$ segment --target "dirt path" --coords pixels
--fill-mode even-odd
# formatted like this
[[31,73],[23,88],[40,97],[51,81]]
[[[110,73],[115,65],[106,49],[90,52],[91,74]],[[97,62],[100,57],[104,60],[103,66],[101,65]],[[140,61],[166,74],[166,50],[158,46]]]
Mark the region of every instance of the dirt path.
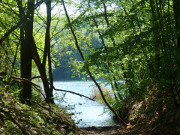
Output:
[[114,135],[119,133],[118,130],[120,127],[87,127],[85,128],[81,128],[82,130],[82,134],[91,135]]
[[81,131],[77,134],[80,135],[180,135],[180,126],[178,125],[172,125],[174,124],[167,125],[157,124],[154,126],[149,123],[151,122],[145,122],[147,123],[136,124],[138,125],[124,127],[119,126],[97,127],[89,127],[81,128]]
[[80,134],[79,132],[78,135],[154,135],[155,134],[160,135],[173,135],[169,133],[167,134],[166,134],[167,132],[162,133],[158,131],[159,132],[154,132],[152,126],[151,128],[150,123],[146,122],[147,123],[143,123],[135,125],[134,126],[130,125],[126,127],[120,126],[115,126],[99,127],[93,127],[95,126],[89,127],[81,128]]
[[[129,134],[133,135],[132,134],[133,131],[132,128],[128,129],[129,128],[124,128],[120,126],[112,126],[114,127],[110,126],[106,126],[108,127],[89,127],[81,128],[81,130],[82,130],[80,134],[83,135],[131,135]],[[133,133],[133,134],[137,134],[135,133]]]

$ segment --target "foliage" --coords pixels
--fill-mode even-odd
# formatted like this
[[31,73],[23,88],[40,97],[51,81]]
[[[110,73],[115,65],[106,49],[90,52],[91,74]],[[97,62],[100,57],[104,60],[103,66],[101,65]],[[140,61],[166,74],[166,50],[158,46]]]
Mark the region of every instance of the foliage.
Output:
[[3,134],[51,134],[58,135],[66,133],[67,134],[71,132],[76,132],[77,128],[75,124],[72,120],[69,115],[65,113],[62,109],[54,105],[51,105],[44,102],[40,96],[38,101],[37,99],[32,101],[32,106],[28,106],[24,104],[21,104],[19,100],[14,98],[13,88],[5,88],[2,83],[1,87],[0,88],[1,89],[0,96],[0,106],[1,104],[0,111],[1,120],[0,123],[0,133]]
[[[74,66],[79,74],[90,69],[95,77],[104,80],[107,84],[111,85],[111,90],[114,95],[114,102],[109,101],[116,111],[121,110],[121,108],[135,104],[141,101],[147,105],[143,105],[135,112],[137,118],[140,113],[152,113],[160,112],[167,109],[169,104],[172,104],[178,108],[180,101],[179,91],[180,89],[179,84],[180,80],[179,71],[179,58],[180,58],[177,38],[179,35],[179,31],[176,27],[174,14],[178,14],[173,9],[175,1],[171,1],[139,0],[127,1],[123,0],[119,1],[88,1],[84,0],[83,5],[79,6],[80,10],[85,13],[84,15],[80,14],[73,22],[73,28],[76,30],[78,38],[79,42],[83,42],[91,47],[81,45],[85,58],[85,63],[80,62],[79,66]],[[92,41],[92,35],[98,35],[101,43],[98,47]],[[79,31],[84,32],[84,28],[89,32],[86,34],[86,39],[82,38]],[[79,30],[79,25],[86,26]],[[149,102],[144,102],[148,99]]]

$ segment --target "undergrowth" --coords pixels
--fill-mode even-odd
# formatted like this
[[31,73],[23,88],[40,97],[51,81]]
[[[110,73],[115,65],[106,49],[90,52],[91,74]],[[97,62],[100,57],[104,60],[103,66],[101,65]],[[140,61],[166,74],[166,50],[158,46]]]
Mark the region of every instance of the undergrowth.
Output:
[[72,134],[76,132],[78,128],[68,114],[65,113],[62,109],[55,105],[48,104],[41,99],[41,97],[38,98],[38,100],[33,100],[31,101],[32,105],[30,106],[23,104],[22,105],[16,95],[14,95],[14,91],[12,94],[12,89],[7,85],[5,85],[1,84],[0,89],[0,134],[5,135],[19,135],[23,134],[28,135],[51,135]]

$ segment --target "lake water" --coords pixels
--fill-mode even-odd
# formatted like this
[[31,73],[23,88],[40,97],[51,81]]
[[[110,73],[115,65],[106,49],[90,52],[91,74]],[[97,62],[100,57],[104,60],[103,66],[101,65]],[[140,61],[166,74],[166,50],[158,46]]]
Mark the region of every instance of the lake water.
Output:
[[[69,108],[68,112],[74,113],[73,118],[79,127],[96,126],[111,126],[116,125],[118,124],[114,122],[111,115],[110,116],[109,111],[106,111],[106,113],[104,113],[104,105],[101,104],[95,101],[92,101],[86,98],[75,95],[70,93],[58,92],[57,91],[53,93],[55,95],[57,99],[55,100],[56,104],[60,104],[60,105],[65,107],[65,106]],[[82,94],[88,97],[90,97],[92,94],[94,87],[94,83],[91,81],[56,81],[58,82],[54,82],[54,84],[55,88],[60,89],[67,90]],[[62,102],[62,96],[63,98],[64,96],[63,101],[65,102]],[[61,100],[58,101],[58,99],[61,99]]]

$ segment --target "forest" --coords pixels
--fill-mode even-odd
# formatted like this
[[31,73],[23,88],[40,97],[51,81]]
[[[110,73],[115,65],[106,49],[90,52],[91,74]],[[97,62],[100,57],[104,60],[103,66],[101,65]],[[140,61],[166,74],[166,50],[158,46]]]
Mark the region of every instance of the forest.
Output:
[[[146,135],[150,134],[175,135],[180,134],[180,0],[0,0],[0,134],[9,135],[23,134],[28,135],[50,134],[55,135],[72,134],[88,134],[88,129],[80,129],[71,118],[71,114],[67,113],[65,108],[56,105],[53,92],[59,91],[54,85],[54,81],[59,80],[77,79],[93,81],[98,91],[98,97],[97,101],[104,105],[110,111],[121,126],[114,128],[116,134],[120,134],[134,135],[139,134]],[[99,80],[110,87],[108,92],[104,90]],[[84,96],[79,93],[73,93],[79,96]],[[96,128],[93,134],[100,128]]]

